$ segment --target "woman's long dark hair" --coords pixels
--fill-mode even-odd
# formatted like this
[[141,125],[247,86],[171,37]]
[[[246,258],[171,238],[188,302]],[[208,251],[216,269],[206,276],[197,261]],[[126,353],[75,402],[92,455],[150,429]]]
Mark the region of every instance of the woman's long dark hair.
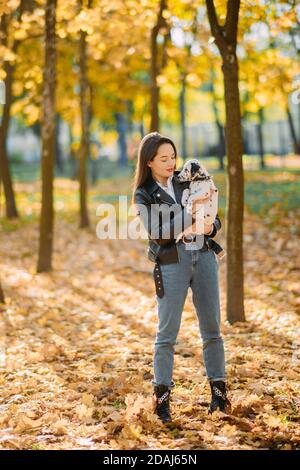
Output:
[[143,185],[151,175],[151,168],[147,164],[148,162],[153,160],[157,153],[158,149],[162,144],[167,143],[171,144],[173,148],[175,153],[175,157],[177,156],[177,152],[176,147],[174,143],[171,139],[156,132],[152,132],[145,135],[141,141],[138,148],[138,154],[137,161],[134,178],[132,189],[132,203],[135,203],[134,198],[134,194],[137,188]]

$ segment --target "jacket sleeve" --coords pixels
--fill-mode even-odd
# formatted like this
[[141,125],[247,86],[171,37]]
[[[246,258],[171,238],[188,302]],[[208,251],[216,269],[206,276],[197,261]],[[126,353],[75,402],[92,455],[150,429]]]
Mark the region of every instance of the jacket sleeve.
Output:
[[213,221],[213,226],[214,226],[213,230],[211,234],[208,234],[208,237],[212,238],[216,236],[217,232],[219,231],[222,226],[221,221],[217,213],[214,223]]
[[136,213],[140,218],[150,238],[151,239],[157,241],[162,246],[168,244],[171,239],[176,239],[181,232],[192,224],[193,220],[192,216],[187,212],[186,208],[182,208],[180,204],[174,205],[179,209],[174,212],[174,217],[170,217],[170,212],[167,211],[164,216],[158,204],[152,204],[149,196],[142,191],[137,189],[134,196],[134,199],[137,211]]

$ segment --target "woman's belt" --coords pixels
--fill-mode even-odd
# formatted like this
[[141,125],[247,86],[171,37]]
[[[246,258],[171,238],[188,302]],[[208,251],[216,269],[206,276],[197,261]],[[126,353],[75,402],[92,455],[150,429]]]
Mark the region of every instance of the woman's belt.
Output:
[[[216,241],[211,238],[207,237],[204,237],[204,242],[207,247],[209,250],[213,250],[218,258],[218,259],[222,259],[226,254],[226,252]],[[182,237],[182,241],[184,244],[188,244],[195,241],[196,239],[196,235],[189,234]]]

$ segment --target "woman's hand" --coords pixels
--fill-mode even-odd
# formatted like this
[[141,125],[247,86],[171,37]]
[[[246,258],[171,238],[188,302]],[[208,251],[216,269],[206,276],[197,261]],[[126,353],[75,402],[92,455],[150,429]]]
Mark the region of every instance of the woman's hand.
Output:
[[183,236],[185,236],[191,233],[191,234],[195,235],[196,234],[201,235],[205,234],[206,235],[210,234],[213,230],[214,226],[213,224],[208,225],[204,224],[204,232],[202,231],[197,231],[196,224],[196,222],[194,223],[188,227],[177,237],[176,242]]
[[196,226],[196,222],[190,227],[189,227],[191,232],[196,233],[200,234],[198,235],[204,234],[206,235],[211,233],[212,232],[214,227],[213,224],[208,225],[204,224],[204,232],[198,233],[197,230]]
[[208,225],[205,224],[204,226],[205,230],[204,228],[204,234],[207,234],[205,235],[212,233],[212,232],[214,228],[213,222],[212,224]]

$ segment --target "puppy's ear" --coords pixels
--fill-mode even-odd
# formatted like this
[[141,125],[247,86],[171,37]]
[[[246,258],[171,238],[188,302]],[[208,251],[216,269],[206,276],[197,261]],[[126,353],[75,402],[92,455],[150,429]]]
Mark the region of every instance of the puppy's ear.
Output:
[[193,177],[199,170],[199,164],[192,162],[191,165],[191,177]]

